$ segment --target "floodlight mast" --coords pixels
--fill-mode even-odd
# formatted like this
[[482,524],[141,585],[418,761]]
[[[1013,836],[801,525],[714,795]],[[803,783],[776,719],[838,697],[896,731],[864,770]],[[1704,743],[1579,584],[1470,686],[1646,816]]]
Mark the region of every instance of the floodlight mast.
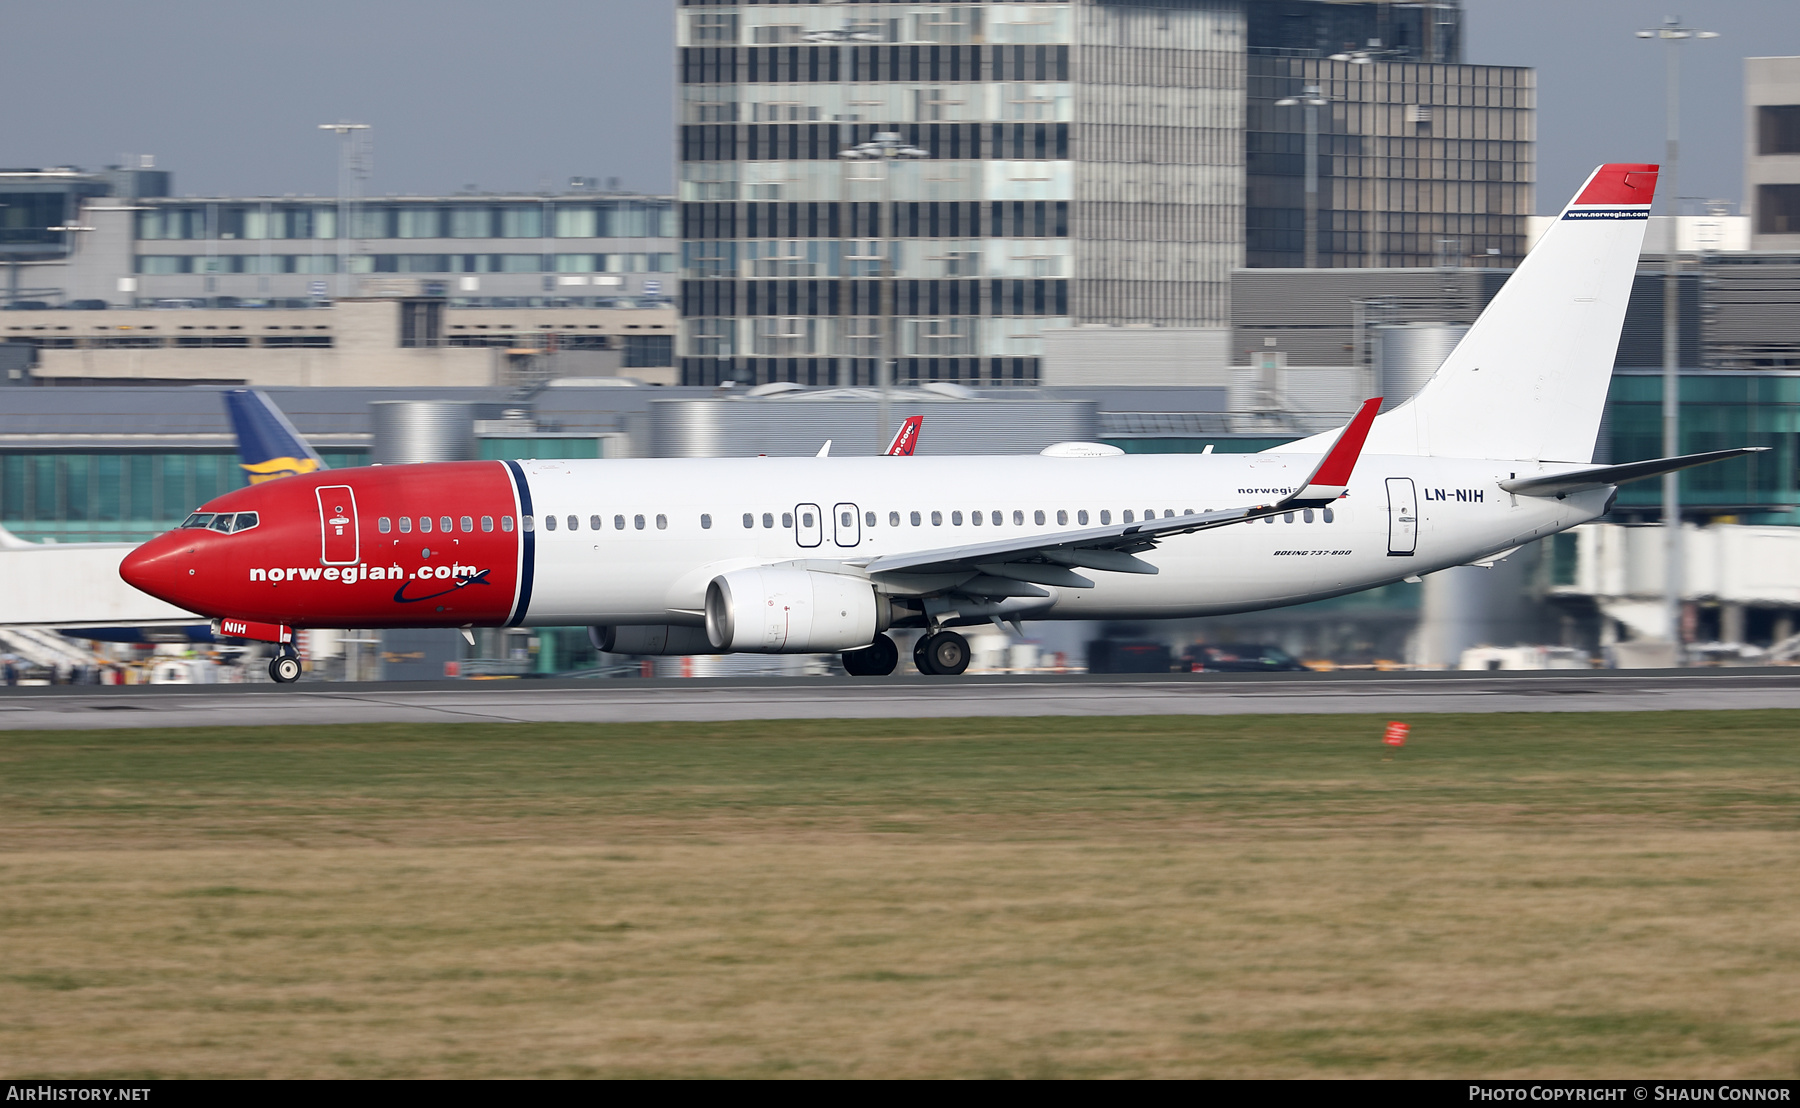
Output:
[[[1663,455],[1668,458],[1680,454],[1680,380],[1679,279],[1681,268],[1679,236],[1680,197],[1678,183],[1679,125],[1679,56],[1676,46],[1689,39],[1719,38],[1718,33],[1683,27],[1678,17],[1669,16],[1661,27],[1636,31],[1639,39],[1660,39],[1665,44],[1666,149],[1657,190],[1664,195],[1668,234],[1664,250],[1664,316],[1662,422]],[[1665,553],[1664,626],[1678,666],[1686,663],[1683,620],[1685,581],[1681,525],[1680,474],[1673,472],[1663,475],[1662,488]]]
[[1318,194],[1318,108],[1330,103],[1321,93],[1318,85],[1307,85],[1299,97],[1288,97],[1275,101],[1276,106],[1305,106],[1305,213],[1304,236],[1304,268],[1317,268]]
[[333,132],[339,137],[337,220],[338,257],[336,282],[339,299],[348,296],[350,251],[349,226],[356,206],[352,191],[364,167],[358,146],[361,137],[359,133],[372,129],[368,124],[340,121],[318,125],[318,129]]

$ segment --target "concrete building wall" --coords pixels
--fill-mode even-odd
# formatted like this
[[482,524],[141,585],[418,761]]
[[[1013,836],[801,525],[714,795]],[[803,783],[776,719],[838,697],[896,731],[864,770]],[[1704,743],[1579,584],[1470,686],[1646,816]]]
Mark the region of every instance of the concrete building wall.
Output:
[[1746,147],[1746,208],[1752,219],[1752,250],[1800,251],[1800,57],[1755,57],[1745,59]]

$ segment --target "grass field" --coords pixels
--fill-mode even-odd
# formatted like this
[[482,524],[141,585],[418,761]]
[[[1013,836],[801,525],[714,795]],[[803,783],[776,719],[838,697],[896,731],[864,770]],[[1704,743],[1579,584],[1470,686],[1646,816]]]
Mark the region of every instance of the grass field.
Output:
[[358,728],[0,733],[0,1076],[1800,1076],[1800,714],[1777,712],[1415,716],[1412,742],[1397,754],[1380,745],[1382,718],[1345,716]]

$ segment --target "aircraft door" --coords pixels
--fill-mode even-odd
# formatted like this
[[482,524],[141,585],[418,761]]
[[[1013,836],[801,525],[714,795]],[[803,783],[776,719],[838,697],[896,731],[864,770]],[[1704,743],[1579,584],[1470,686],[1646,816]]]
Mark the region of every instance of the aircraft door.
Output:
[[823,533],[822,513],[817,504],[798,504],[794,511],[795,538],[798,546],[810,548],[821,546]]
[[322,530],[322,562],[327,565],[357,564],[359,558],[359,535],[354,493],[350,486],[344,485],[321,486],[316,491]]
[[1387,478],[1386,485],[1389,502],[1389,529],[1388,552],[1389,556],[1412,556],[1416,551],[1416,544],[1419,513],[1414,482],[1408,478]]
[[835,505],[833,510],[834,540],[839,547],[854,547],[859,544],[861,525],[859,511],[854,503],[840,503]]

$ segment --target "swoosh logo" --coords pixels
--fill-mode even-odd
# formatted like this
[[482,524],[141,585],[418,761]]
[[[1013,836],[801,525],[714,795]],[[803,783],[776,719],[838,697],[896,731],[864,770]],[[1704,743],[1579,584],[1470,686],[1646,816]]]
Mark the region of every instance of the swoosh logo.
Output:
[[392,600],[397,603],[412,603],[435,599],[451,594],[471,584],[491,585],[487,578],[490,570],[484,568],[472,576],[453,579],[448,588],[427,595],[407,596],[407,590],[414,581],[408,578],[396,591]]

